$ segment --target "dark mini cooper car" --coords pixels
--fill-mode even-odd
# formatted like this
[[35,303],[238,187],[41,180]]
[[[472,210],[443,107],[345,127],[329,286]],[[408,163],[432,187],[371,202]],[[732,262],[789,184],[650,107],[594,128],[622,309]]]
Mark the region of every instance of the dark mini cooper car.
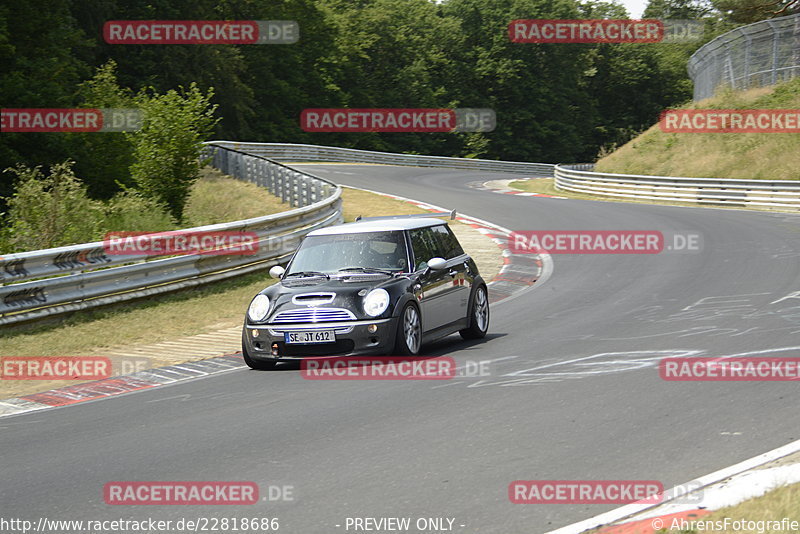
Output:
[[294,254],[286,269],[275,265],[269,274],[281,280],[257,294],[248,309],[243,330],[243,354],[245,362],[253,369],[271,369],[279,361],[315,356],[340,356],[369,354],[416,355],[423,343],[457,332],[465,339],[477,339],[486,336],[489,320],[487,288],[472,258],[465,253],[446,221],[429,217],[415,216],[364,220],[310,232]]

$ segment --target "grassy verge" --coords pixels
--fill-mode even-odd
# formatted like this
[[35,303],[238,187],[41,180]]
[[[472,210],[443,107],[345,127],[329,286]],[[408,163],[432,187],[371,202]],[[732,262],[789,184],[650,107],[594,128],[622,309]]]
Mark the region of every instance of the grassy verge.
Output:
[[85,355],[101,355],[110,348],[156,342],[228,327],[241,322],[246,307],[253,295],[272,281],[262,272],[184,291],[140,300],[109,308],[88,311],[73,315],[62,322],[54,325],[40,325],[30,329],[0,333],[0,355],[30,356]]
[[[655,532],[659,534],[699,534],[707,532],[718,534],[741,534],[747,532],[756,532],[762,534],[784,534],[790,532],[797,532],[798,528],[782,528],[781,521],[785,518],[790,522],[800,523],[800,484],[796,483],[774,489],[761,496],[695,518],[663,520],[663,527]],[[586,531],[587,534],[597,534],[605,532],[652,532],[652,520],[645,520],[640,523],[647,526],[636,529],[627,528],[623,525],[615,526],[605,526]],[[695,522],[696,529],[683,527],[693,526],[682,521],[691,521]]]
[[[655,125],[611,154],[598,161],[596,171],[612,173],[717,178],[781,180],[800,180],[800,133],[664,133]],[[743,92],[725,91],[712,98],[684,107],[688,109],[800,109],[800,78],[771,88],[760,88]]]
[[184,211],[185,227],[191,227],[222,223],[281,212],[291,209],[290,204],[281,202],[280,198],[272,195],[267,190],[252,183],[245,182],[226,176],[216,169],[205,167],[201,173],[201,179],[194,183]]
[[[702,530],[669,530],[669,525],[657,532],[667,532],[689,534],[712,531],[719,534],[736,534],[744,532],[758,532],[764,534],[777,534],[794,531],[790,528],[782,528],[780,523],[783,518],[796,522],[800,521],[800,484],[794,484],[773,490],[760,497],[745,501],[737,505],[715,511],[698,519],[706,527],[713,526]],[[734,525],[744,528],[735,529]],[[736,525],[737,521],[744,522]]]
[[[737,505],[716,511],[706,517],[713,521],[728,518],[732,520],[745,519],[751,521],[780,521],[784,517],[796,521],[800,521],[800,484],[794,484],[773,490],[760,497],[746,501]],[[763,531],[768,534],[772,533],[787,532],[781,528],[768,528]],[[720,531],[727,534],[732,534],[737,531],[730,529],[725,529]]]
[[353,222],[357,216],[369,217],[387,215],[408,215],[421,213],[423,210],[413,205],[381,195],[360,190],[348,188],[343,188],[343,215],[345,222]]

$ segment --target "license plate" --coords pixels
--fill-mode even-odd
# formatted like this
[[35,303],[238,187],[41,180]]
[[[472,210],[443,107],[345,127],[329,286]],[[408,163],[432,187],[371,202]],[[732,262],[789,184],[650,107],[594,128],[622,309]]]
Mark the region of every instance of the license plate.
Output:
[[320,330],[318,331],[310,331],[284,332],[284,339],[286,344],[303,344],[326,343],[332,343],[336,342],[334,330]]

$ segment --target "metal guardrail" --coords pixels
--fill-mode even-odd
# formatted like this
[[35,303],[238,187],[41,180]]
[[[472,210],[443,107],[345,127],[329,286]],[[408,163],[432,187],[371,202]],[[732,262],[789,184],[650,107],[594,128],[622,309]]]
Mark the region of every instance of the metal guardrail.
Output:
[[719,36],[697,50],[690,58],[688,64],[688,72],[694,83],[694,100],[699,100],[713,96],[719,86],[728,86],[734,89],[742,89],[772,85],[800,75],[800,14],[770,19],[743,26]]
[[578,165],[557,165],[555,169],[555,185],[556,189],[619,198],[644,199],[683,202],[724,206],[758,206],[800,209],[800,181],[774,181],[706,178],[672,177],[614,174],[593,172],[594,164],[580,164]]
[[537,176],[554,176],[557,189],[620,198],[673,201],[715,205],[760,206],[786,208],[800,208],[800,181],[778,181],[668,177],[599,173],[593,172],[594,164],[559,165],[410,155],[378,152],[314,145],[216,141],[215,144],[279,160],[300,162],[306,161],[352,162],[418,166],[447,167],[476,170],[533,174]]
[[300,172],[260,156],[249,154],[210,144],[205,147],[205,156],[210,157],[213,166],[237,178],[261,185],[296,208],[282,213],[243,220],[188,229],[184,232],[246,231],[256,233],[258,252],[252,255],[185,255],[172,257],[139,255],[107,255],[102,242],[98,242],[8,255],[0,259],[0,326],[42,318],[190,287],[270,267],[288,259],[303,236],[312,230],[342,222],[341,189],[337,184],[304,172]]
[[336,147],[299,144],[259,143],[220,141],[211,141],[212,144],[280,161],[291,162],[351,162],[424,167],[439,167],[469,170],[531,174],[538,176],[552,177],[555,165],[542,163],[513,162],[481,159],[442,157],[369,151]]

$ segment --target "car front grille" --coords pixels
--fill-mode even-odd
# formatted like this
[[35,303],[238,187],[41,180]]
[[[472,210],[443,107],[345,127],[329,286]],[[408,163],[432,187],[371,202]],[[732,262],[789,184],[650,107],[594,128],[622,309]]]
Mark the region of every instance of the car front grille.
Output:
[[355,320],[354,314],[348,310],[337,308],[312,308],[295,309],[279,312],[269,323],[276,324],[299,323],[313,323],[324,322],[347,321]]

